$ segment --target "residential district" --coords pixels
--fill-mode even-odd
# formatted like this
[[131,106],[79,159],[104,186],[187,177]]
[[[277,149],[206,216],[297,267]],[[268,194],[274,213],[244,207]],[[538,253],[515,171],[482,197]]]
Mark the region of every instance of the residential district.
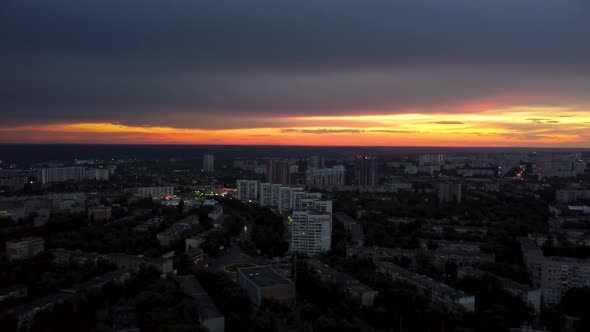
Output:
[[572,151],[545,151],[414,153],[380,156],[366,154],[335,156],[312,155],[237,157],[218,157],[214,149],[202,156],[165,159],[149,158],[71,159],[29,162],[0,160],[0,331],[379,331],[530,331],[590,331],[590,174],[586,161],[590,155]]

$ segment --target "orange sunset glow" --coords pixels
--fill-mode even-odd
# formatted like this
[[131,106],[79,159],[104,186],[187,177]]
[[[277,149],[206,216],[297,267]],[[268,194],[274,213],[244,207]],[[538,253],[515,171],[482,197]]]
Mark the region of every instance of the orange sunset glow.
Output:
[[237,144],[270,145],[383,146],[535,146],[590,147],[590,113],[567,107],[528,107],[520,106],[485,110],[476,113],[446,114],[408,114],[341,116],[307,116],[286,118],[284,122],[294,124],[284,128],[263,127],[259,128],[216,129],[182,128],[163,126],[135,126],[104,122],[92,122],[34,125],[0,128],[0,140],[9,143],[65,143],[73,141],[83,143],[170,144]]

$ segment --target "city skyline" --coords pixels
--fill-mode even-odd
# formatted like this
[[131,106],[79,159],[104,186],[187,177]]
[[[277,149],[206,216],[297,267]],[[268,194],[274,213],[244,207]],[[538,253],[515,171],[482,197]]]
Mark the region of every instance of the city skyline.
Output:
[[158,1],[126,2],[108,0],[93,4],[59,0],[50,2],[7,2],[0,14],[0,37],[4,41],[0,73],[0,143],[192,144],[251,145],[390,146],[501,147],[565,147],[590,148],[590,52],[586,34],[590,29],[590,6],[584,2],[496,1],[488,4],[457,0],[442,2],[427,0],[398,3],[380,1],[364,6],[354,1],[327,1],[306,4],[265,1],[235,2],[203,2],[169,5]]

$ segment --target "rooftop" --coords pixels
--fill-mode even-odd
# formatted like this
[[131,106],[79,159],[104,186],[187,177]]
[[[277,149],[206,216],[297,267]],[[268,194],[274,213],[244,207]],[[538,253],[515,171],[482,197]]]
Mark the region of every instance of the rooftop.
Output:
[[319,274],[321,280],[325,282],[332,282],[346,289],[351,292],[356,293],[360,293],[374,291],[374,290],[367,286],[361,283],[346,273],[340,272],[319,261],[315,260],[310,260],[309,263],[312,268],[315,272]]

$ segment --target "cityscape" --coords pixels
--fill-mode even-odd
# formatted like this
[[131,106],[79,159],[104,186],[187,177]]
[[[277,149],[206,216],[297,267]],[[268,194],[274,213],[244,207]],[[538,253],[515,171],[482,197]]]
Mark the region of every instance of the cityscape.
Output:
[[487,2],[459,0],[370,1],[338,0],[306,1],[135,1],[7,0],[0,7],[0,332],[589,332],[590,326],[590,6],[586,1],[502,0]]
[[[312,148],[305,156],[300,148],[274,148],[278,156],[263,155],[274,150],[240,146],[237,156],[231,147],[175,147],[168,157],[155,155],[161,147],[131,146],[86,146],[79,159],[58,159],[61,146],[5,146],[0,175],[0,216],[3,244],[0,303],[3,331],[87,330],[114,331],[423,331],[580,331],[589,327],[585,308],[590,282],[590,173],[587,162],[590,150],[464,150],[399,148],[394,153],[385,148],[357,148],[371,153],[340,156],[351,148]],[[119,153],[123,150],[153,157],[129,156],[100,159],[86,159],[93,154]],[[35,150],[53,150],[53,161],[34,161]]]

